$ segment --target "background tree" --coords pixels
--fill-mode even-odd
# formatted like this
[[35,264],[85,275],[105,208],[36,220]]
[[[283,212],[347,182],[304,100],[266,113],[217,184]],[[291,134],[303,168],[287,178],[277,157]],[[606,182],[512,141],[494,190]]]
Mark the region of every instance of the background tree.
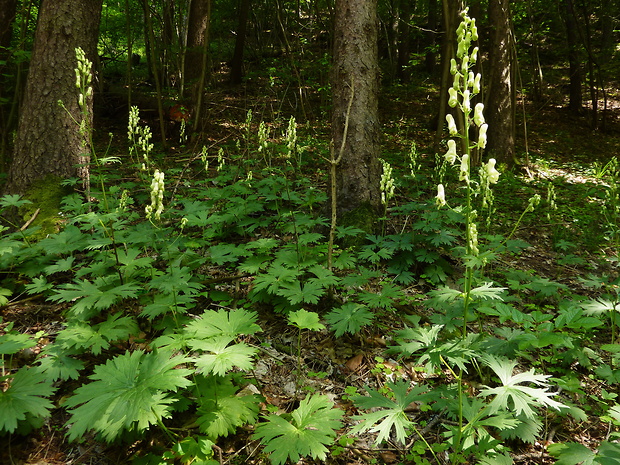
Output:
[[379,184],[381,173],[378,157],[380,150],[378,110],[379,78],[377,35],[378,34],[377,7],[376,0],[337,0],[335,4],[335,17],[334,48],[331,80],[333,96],[332,141],[336,156],[342,156],[337,168],[336,191],[338,216],[343,224],[352,223],[371,231],[380,203]]
[[250,0],[239,0],[238,11],[238,23],[233,56],[230,63],[230,81],[234,84],[239,84],[242,82],[243,74],[243,58],[247,31],[250,6]]
[[[21,110],[13,159],[5,191],[9,193],[25,193],[35,182],[51,178],[56,182],[77,175],[76,165],[88,161],[88,149],[74,119],[80,113],[75,73],[76,61],[75,49],[80,46],[91,60],[95,57],[102,0],[44,0],[40,8],[38,21],[24,100]],[[59,100],[65,104],[66,111],[60,107]]]
[[202,98],[207,77],[209,37],[209,30],[211,11],[211,0],[192,0],[190,6],[188,24],[188,30],[187,47],[184,64],[184,82],[190,87],[192,106],[197,129],[201,128],[200,121],[202,118]]
[[11,87],[7,65],[11,54],[10,50],[12,37],[13,25],[17,9],[17,0],[0,0],[0,171],[5,171],[7,159],[6,154],[7,137],[10,124],[10,117],[11,99],[6,89]]
[[511,20],[509,0],[489,0],[488,12],[489,16],[489,69],[487,85],[487,103],[485,111],[488,120],[490,120],[487,146],[486,150],[489,156],[509,166],[513,165],[515,161],[515,107],[516,95],[514,81],[514,43],[510,24]]

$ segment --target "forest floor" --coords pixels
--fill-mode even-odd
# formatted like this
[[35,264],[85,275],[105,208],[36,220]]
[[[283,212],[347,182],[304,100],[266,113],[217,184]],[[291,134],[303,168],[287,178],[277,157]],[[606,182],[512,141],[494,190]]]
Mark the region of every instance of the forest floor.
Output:
[[[498,184],[496,197],[500,229],[508,229],[533,191],[543,193],[549,181],[555,185],[560,213],[548,221],[525,220],[516,235],[531,245],[520,254],[503,257],[499,266],[529,271],[541,277],[582,289],[586,293],[578,278],[587,276],[593,267],[615,275],[617,250],[601,239],[604,233],[597,225],[586,223],[587,198],[604,183],[597,174],[612,157],[620,155],[620,101],[610,100],[604,130],[591,130],[588,112],[574,116],[564,108],[561,96],[550,93],[543,102],[525,102],[527,132],[519,109],[518,154],[526,169],[521,173],[510,175],[510,182]],[[375,380],[385,374],[378,366],[402,372],[413,379],[421,374],[412,367],[386,358],[384,352],[388,344],[385,335],[403,326],[399,318],[337,341],[329,331],[313,332],[305,337],[302,363],[310,373],[304,379],[302,390],[327,394],[343,410],[351,412],[355,407],[342,397],[348,386],[376,385]],[[90,439],[70,444],[65,437],[66,412],[59,407],[43,428],[25,437],[0,438],[0,463],[38,465],[125,464],[129,455],[163,439],[155,436],[130,446],[108,445]],[[434,87],[413,86],[395,87],[382,96],[381,108],[385,134],[386,157],[397,166],[396,156],[407,152],[412,139],[422,155],[422,169],[432,170],[434,159],[431,149],[434,134],[431,125],[436,96]],[[269,349],[262,352],[254,371],[256,381],[252,386],[272,405],[287,411],[300,388],[294,375],[299,362],[295,352],[297,333],[277,314],[262,312],[261,316],[262,342],[269,342]],[[239,137],[248,107],[265,116],[273,111],[285,111],[287,100],[295,107],[295,95],[264,94],[260,86],[249,86],[244,89],[222,89],[209,95],[210,121],[203,142],[213,145]],[[31,334],[41,331],[54,335],[61,326],[64,307],[44,301],[33,300],[1,309],[3,325],[14,321],[15,328]],[[396,447],[375,448],[369,434],[342,455],[327,462],[336,464],[403,463],[400,449]],[[250,431],[242,430],[218,443],[219,463],[264,463],[257,444],[249,439]],[[567,424],[559,434],[554,428],[547,432],[546,441],[571,440],[589,446],[597,443],[608,434],[607,425],[599,422],[586,427]],[[545,443],[516,445],[515,463],[551,463],[555,460],[545,453]],[[579,245],[578,255],[583,259],[572,264],[558,265],[558,257],[564,253],[553,246],[560,240]],[[327,128],[322,124],[303,126],[313,138],[326,140]],[[126,128],[124,123],[110,126],[117,140],[124,140]],[[424,296],[425,284],[416,284],[406,289],[410,294]],[[601,386],[592,381],[584,389],[595,398]],[[56,397],[57,404],[61,404],[72,388],[66,385]],[[170,156],[187,157],[186,149],[178,148]],[[423,309],[402,308],[403,313],[424,312]],[[308,105],[316,115],[320,115],[320,107]],[[581,217],[586,224],[574,224]],[[315,463],[308,458],[301,463]]]

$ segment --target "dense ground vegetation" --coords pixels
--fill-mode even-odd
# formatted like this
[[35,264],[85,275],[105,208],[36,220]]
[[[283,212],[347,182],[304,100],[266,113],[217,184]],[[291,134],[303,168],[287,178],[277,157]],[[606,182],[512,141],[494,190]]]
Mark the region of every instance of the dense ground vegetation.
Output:
[[[196,143],[177,122],[175,147],[164,153],[153,142],[148,116],[133,108],[119,125],[118,115],[100,114],[93,131],[97,143],[89,191],[66,195],[60,211],[38,224],[37,206],[18,196],[3,196],[0,204],[7,218],[24,218],[20,224],[5,223],[0,249],[1,357],[0,427],[2,463],[134,463],[139,464],[278,463],[467,463],[618,463],[620,455],[620,366],[618,266],[620,168],[617,158],[620,114],[609,110],[607,133],[590,131],[585,116],[567,114],[557,94],[544,103],[523,102],[529,130],[520,143],[523,170],[506,171],[485,161],[480,170],[455,153],[447,141],[436,156],[429,125],[435,110],[425,97],[439,91],[419,75],[411,85],[393,85],[381,96],[385,131],[382,186],[385,210],[374,235],[332,224],[328,204],[329,143],[322,118],[296,122],[285,72],[270,68],[249,78],[245,89],[254,99],[239,95],[234,87],[210,94],[213,110],[209,131]],[[458,103],[468,119],[481,128],[484,118]],[[106,122],[115,134],[110,144],[103,129]],[[312,108],[317,114],[324,110],[317,99]]]

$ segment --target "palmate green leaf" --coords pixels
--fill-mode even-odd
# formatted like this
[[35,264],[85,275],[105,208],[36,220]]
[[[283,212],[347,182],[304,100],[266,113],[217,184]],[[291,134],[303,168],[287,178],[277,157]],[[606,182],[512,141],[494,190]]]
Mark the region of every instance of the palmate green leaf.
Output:
[[424,392],[427,388],[421,385],[415,386],[409,390],[410,384],[403,380],[392,383],[388,381],[387,385],[395,395],[393,400],[370,388],[365,388],[370,396],[355,396],[352,400],[358,408],[367,410],[376,409],[380,410],[353,417],[361,422],[352,429],[351,433],[356,434],[367,431],[379,433],[376,439],[376,446],[388,439],[393,428],[398,442],[405,444],[409,430],[413,424],[406,415],[405,411],[413,401],[423,401],[425,397]]
[[[514,411],[517,416],[522,415],[531,419],[536,418],[536,413],[533,408],[541,406],[553,408],[559,410],[568,406],[551,399],[556,393],[547,392],[549,385],[547,381],[550,375],[541,375],[535,374],[533,369],[514,375],[512,374],[518,362],[488,355],[483,358],[484,363],[491,368],[500,379],[502,385],[494,388],[486,387],[478,394],[483,397],[495,396],[489,405],[493,413],[502,410]],[[541,387],[532,387],[528,384],[533,384]]]
[[86,319],[92,316],[102,310],[110,307],[119,301],[126,298],[135,298],[142,287],[135,283],[128,283],[116,286],[110,286],[103,278],[98,278],[94,283],[84,279],[80,281],[59,286],[50,300],[57,302],[68,302],[77,301],[72,307],[71,312],[74,316]]
[[26,204],[30,204],[33,203],[29,200],[22,198],[22,196],[18,194],[6,194],[0,198],[0,207],[14,207],[18,208]]
[[35,346],[37,343],[30,335],[7,330],[5,334],[0,335],[0,355],[9,354],[14,354],[21,350]]
[[596,300],[589,300],[582,304],[584,309],[584,314],[599,314],[607,312],[618,311],[620,310],[620,302],[613,302],[609,300],[605,299],[598,299]]
[[391,308],[395,300],[402,298],[403,295],[400,287],[390,283],[384,283],[379,293],[367,292],[363,292],[358,295],[358,298],[365,303],[371,308],[379,308],[386,309]]
[[579,464],[586,465],[595,465],[596,453],[581,444],[575,443],[557,443],[548,445],[548,450],[549,454],[559,458],[555,463],[557,465],[575,465]]
[[493,282],[487,282],[480,286],[470,290],[470,297],[482,300],[498,300],[503,301],[502,293],[507,289],[503,287],[493,287]]
[[282,284],[295,281],[300,273],[296,270],[279,264],[275,264],[270,266],[266,273],[258,276],[254,279],[253,286],[253,290],[256,292],[263,290],[267,290],[270,294],[275,294]]
[[333,408],[333,404],[325,395],[311,395],[301,401],[299,407],[291,413],[292,421],[290,422],[277,415],[269,415],[266,422],[257,426],[254,438],[259,439],[265,447],[264,451],[271,454],[270,459],[274,465],[283,465],[289,458],[294,463],[298,462],[301,457],[310,456],[315,459],[325,460],[328,450],[326,446],[332,444],[336,434],[336,430],[341,428],[342,411]]
[[395,340],[398,345],[389,348],[391,352],[400,353],[408,356],[424,348],[435,347],[438,341],[438,337],[443,325],[434,325],[430,327],[407,328],[397,331],[395,335]]
[[52,381],[74,379],[78,379],[80,372],[84,367],[84,363],[80,360],[75,359],[70,356],[71,352],[55,343],[49,345],[44,348],[45,357],[39,359],[39,370],[45,375],[46,379]]
[[196,381],[198,395],[197,402],[199,406],[197,422],[200,431],[208,436],[208,438],[214,441],[219,437],[226,436],[235,432],[238,427],[247,424],[253,424],[257,421],[259,406],[259,396],[251,395],[239,396],[237,392],[239,388],[233,384],[230,376],[222,377],[208,376],[210,377],[198,377]]
[[371,323],[374,318],[374,314],[365,306],[358,303],[348,302],[339,307],[334,309],[325,315],[325,319],[331,327],[334,332],[336,337],[340,337],[346,333],[355,334],[361,330],[361,328]]
[[599,447],[597,461],[602,465],[620,465],[620,444],[616,442],[602,441]]
[[301,308],[300,310],[289,313],[288,318],[289,324],[294,326],[301,330],[307,330],[318,331],[324,329],[325,327],[319,320],[319,316],[317,313],[308,311]]
[[0,384],[8,381],[8,388],[4,390],[0,389],[0,433],[16,431],[19,422],[26,420],[28,414],[40,418],[48,417],[54,405],[46,398],[53,394],[55,389],[42,373],[38,372],[35,368],[23,367],[11,376],[0,377]]
[[291,305],[295,305],[302,303],[316,304],[326,292],[326,288],[319,279],[310,279],[302,285],[298,280],[296,280],[290,283],[283,283],[275,294],[284,297],[289,301]]
[[503,429],[500,433],[501,439],[516,440],[520,440],[520,441],[533,444],[539,439],[539,435],[543,425],[540,419],[536,417],[534,418],[529,418],[523,415],[517,417],[517,423],[514,427]]
[[43,269],[43,273],[48,276],[55,273],[69,271],[73,269],[73,264],[75,260],[75,256],[70,256],[65,258],[57,260],[53,265],[48,266]]
[[505,454],[488,455],[479,459],[478,464],[481,465],[511,465],[515,462],[508,452],[504,453]]
[[70,410],[71,417],[67,423],[69,427],[68,437],[71,441],[83,436],[89,429],[101,434],[106,441],[112,441],[125,431],[134,429],[141,431],[169,416],[170,410],[169,405],[175,401],[167,393],[187,387],[192,383],[187,378],[193,371],[177,367],[188,360],[182,356],[171,357],[168,351],[146,353],[139,350],[132,353],[128,352],[109,360],[105,364],[96,366],[93,373],[89,378],[93,381],[78,388],[65,404]]
[[138,325],[134,318],[128,316],[122,317],[120,313],[108,315],[107,321],[94,325],[86,322],[78,321],[71,321],[66,328],[59,333],[56,340],[57,344],[66,349],[79,351],[89,349],[95,355],[100,354],[102,350],[106,349],[110,346],[111,342],[126,339],[131,335],[136,335],[139,331]]
[[209,310],[205,311],[200,318],[192,321],[184,330],[188,337],[198,339],[206,339],[217,336],[225,336],[230,338],[231,340],[241,335],[250,335],[255,333],[261,331],[260,325],[256,324],[257,313],[240,308],[227,311],[223,309],[217,311]]
[[253,367],[253,358],[258,349],[251,347],[244,343],[238,343],[228,346],[232,339],[227,336],[219,336],[210,338],[206,340],[190,340],[187,344],[195,350],[201,350],[209,353],[198,356],[195,361],[196,366],[199,371],[206,374],[213,374],[223,376],[235,366],[242,370],[251,370]]

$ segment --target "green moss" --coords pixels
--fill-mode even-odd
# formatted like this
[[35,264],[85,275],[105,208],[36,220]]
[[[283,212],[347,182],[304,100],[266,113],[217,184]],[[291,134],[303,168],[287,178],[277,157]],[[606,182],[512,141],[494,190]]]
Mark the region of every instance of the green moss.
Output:
[[38,226],[40,229],[33,235],[32,239],[41,239],[50,234],[57,233],[63,220],[59,213],[62,199],[71,192],[71,189],[61,185],[62,179],[55,177],[48,177],[32,184],[30,188],[26,191],[23,197],[32,202],[19,208],[19,215],[24,224],[30,220],[36,212],[36,216],[29,227],[33,227]]
[[379,229],[378,220],[379,217],[375,210],[370,203],[364,203],[356,208],[342,214],[339,219],[338,224],[345,227],[354,227],[363,230],[365,234],[361,234],[355,237],[349,237],[346,244],[341,244],[346,247],[357,247],[361,245],[365,242],[366,234],[373,234],[377,234]]

